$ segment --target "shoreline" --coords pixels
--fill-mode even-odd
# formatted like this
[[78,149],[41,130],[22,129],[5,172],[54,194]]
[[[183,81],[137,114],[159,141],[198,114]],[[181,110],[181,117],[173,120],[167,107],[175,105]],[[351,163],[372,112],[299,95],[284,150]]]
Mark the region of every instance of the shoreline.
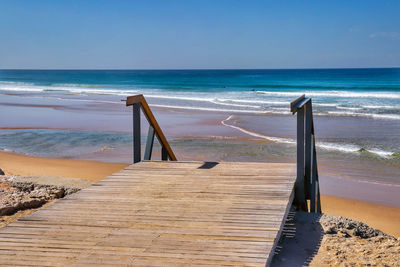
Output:
[[[114,163],[110,163],[95,161],[47,158],[42,158],[3,152],[0,152],[0,160],[1,164],[0,168],[8,175],[23,176],[54,176],[68,178],[78,178],[96,182],[128,166],[130,164]],[[327,214],[346,217],[363,222],[386,233],[400,238],[400,230],[398,226],[400,223],[400,208],[392,207],[351,199],[326,195],[321,195],[322,211]]]

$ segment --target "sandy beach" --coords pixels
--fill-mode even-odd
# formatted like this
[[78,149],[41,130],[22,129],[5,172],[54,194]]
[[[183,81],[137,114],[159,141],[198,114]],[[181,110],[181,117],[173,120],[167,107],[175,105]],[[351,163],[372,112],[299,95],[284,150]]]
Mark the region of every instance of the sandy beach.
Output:
[[324,213],[336,216],[341,216],[364,222],[370,226],[378,229],[386,233],[400,238],[400,209],[366,202],[326,195],[322,195],[321,200],[323,213]]

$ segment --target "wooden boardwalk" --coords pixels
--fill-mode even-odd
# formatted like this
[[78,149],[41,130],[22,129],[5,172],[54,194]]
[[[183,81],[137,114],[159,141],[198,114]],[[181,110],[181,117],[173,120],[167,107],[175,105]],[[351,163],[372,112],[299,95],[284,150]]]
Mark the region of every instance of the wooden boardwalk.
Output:
[[164,161],[166,162],[139,162],[77,193],[60,200],[54,204],[21,219],[0,230],[0,264],[12,265],[85,266],[89,265],[186,266],[190,265],[203,266],[265,266],[270,261],[283,224],[293,198],[293,189],[296,177],[296,165],[281,163],[226,163],[182,162]]

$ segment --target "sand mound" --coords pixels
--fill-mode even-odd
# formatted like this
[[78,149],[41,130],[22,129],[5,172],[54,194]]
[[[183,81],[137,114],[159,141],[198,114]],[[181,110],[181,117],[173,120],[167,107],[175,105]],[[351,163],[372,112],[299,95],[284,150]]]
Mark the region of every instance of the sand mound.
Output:
[[[82,188],[86,187],[91,184],[89,181],[78,179],[43,176],[29,176],[25,177],[9,176],[0,176],[0,216],[12,215],[20,211],[31,209],[36,209],[53,200],[58,199],[78,191]],[[2,225],[14,220],[12,219],[5,219],[1,216]]]
[[302,212],[293,212],[289,215],[286,223],[271,266],[304,266],[304,265],[317,266],[399,266],[400,258],[400,241],[394,237],[386,234],[379,230],[372,228],[361,222],[342,217],[337,217],[324,214],[321,215]]

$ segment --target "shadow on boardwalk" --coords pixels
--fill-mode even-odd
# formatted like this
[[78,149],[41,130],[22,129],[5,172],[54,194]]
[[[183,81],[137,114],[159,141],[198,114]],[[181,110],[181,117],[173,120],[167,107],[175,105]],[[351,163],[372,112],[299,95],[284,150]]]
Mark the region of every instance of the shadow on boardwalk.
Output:
[[283,230],[280,240],[276,249],[274,257],[272,261],[271,266],[275,267],[280,266],[289,266],[293,267],[298,266],[308,266],[318,252],[320,246],[324,235],[324,231],[319,221],[321,214],[308,213],[302,212],[293,212],[295,211],[289,213],[288,217]]

